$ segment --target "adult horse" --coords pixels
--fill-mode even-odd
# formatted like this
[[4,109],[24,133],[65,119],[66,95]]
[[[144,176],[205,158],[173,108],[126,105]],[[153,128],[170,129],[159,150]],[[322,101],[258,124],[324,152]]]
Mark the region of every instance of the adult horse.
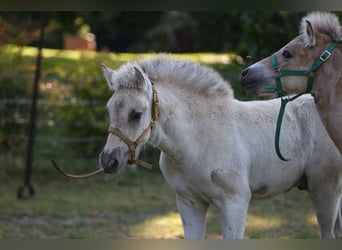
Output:
[[274,153],[270,141],[273,137],[280,100],[241,102],[234,98],[231,86],[215,71],[199,64],[185,60],[178,60],[164,55],[153,58],[129,62],[114,71],[103,65],[105,77],[114,93],[106,105],[110,123],[107,141],[99,157],[100,166],[108,173],[117,173],[124,169],[127,163],[149,166],[135,158],[143,145],[148,142],[161,150],[159,165],[164,177],[176,194],[177,207],[181,217],[186,238],[205,238],[205,217],[209,204],[216,204],[221,214],[223,238],[243,238],[248,207],[251,197],[262,198],[272,196],[298,186],[308,189],[316,210],[322,238],[333,238],[342,236],[341,219],[339,215],[339,207],[341,196],[342,158],[320,122],[311,96],[302,97],[295,103],[289,105],[283,123],[283,129],[288,136],[282,140],[286,150],[292,157],[291,162],[281,162]]
[[312,12],[302,19],[300,29],[300,34],[278,51],[272,55],[254,64],[243,71],[241,77],[241,83],[245,88],[247,92],[254,94],[264,94],[275,90],[282,95],[289,93],[311,92],[315,100],[319,115],[329,134],[342,154],[342,48],[341,44],[342,40],[342,33],[340,24],[338,19],[334,14],[322,12]]

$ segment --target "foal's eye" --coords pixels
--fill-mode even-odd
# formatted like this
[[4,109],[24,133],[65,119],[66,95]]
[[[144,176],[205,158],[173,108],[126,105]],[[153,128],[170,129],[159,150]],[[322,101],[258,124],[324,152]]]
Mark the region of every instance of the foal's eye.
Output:
[[288,50],[284,50],[282,53],[282,56],[287,59],[289,59],[293,56],[292,55]]
[[142,112],[141,112],[134,110],[130,113],[128,120],[129,118],[129,121],[134,122],[139,122],[142,115]]

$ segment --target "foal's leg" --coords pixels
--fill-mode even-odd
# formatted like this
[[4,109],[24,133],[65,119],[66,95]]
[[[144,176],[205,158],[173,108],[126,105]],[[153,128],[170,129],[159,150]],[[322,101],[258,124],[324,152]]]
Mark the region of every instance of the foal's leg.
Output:
[[338,210],[337,217],[335,225],[334,233],[335,231],[335,237],[341,239],[342,237],[342,215],[341,211],[342,207],[342,198],[340,201],[340,205]]
[[174,166],[173,162],[163,153],[161,153],[160,160],[160,166],[165,179],[170,186],[176,193],[177,208],[181,216],[183,226],[184,230],[184,238],[191,239],[196,239],[205,238],[206,232],[205,217],[209,204],[199,199],[194,198],[190,191],[187,185],[187,181],[184,177],[182,172],[178,168]]
[[248,208],[249,204],[249,200],[242,197],[234,197],[232,198],[219,200],[214,202],[219,208],[221,216],[222,229],[223,239],[243,239],[244,235],[246,221]]
[[183,226],[184,230],[184,239],[201,239],[205,238],[206,234],[206,225],[205,218],[208,207],[209,204],[201,200],[188,197],[184,196],[180,194],[177,194],[176,197],[177,204],[177,208],[181,216]]
[[339,217],[340,209],[340,195],[336,191],[331,188],[322,187],[322,186],[317,185],[313,188],[309,189],[312,200],[316,209],[316,213],[318,222],[320,229],[320,237],[323,239],[335,239],[335,227],[336,223],[340,223]]

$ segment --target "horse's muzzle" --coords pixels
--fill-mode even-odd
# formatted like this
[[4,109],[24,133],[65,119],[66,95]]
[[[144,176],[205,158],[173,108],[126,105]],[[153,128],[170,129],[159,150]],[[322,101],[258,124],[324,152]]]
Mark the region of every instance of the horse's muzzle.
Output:
[[123,149],[120,147],[119,147],[110,152],[106,152],[102,151],[99,156],[99,163],[101,167],[104,171],[104,173],[111,173],[109,174],[115,173],[113,174],[118,173],[124,164],[124,154],[125,156]]
[[257,95],[258,89],[258,83],[253,75],[250,71],[253,71],[248,68],[247,68],[243,70],[240,77],[240,83],[243,87],[247,94],[256,95]]
[[240,83],[241,85],[244,89],[247,94],[254,96],[256,96],[263,93],[269,92],[269,90],[265,89],[266,83],[269,79],[262,73],[256,68],[255,68],[250,67],[243,70],[240,76]]

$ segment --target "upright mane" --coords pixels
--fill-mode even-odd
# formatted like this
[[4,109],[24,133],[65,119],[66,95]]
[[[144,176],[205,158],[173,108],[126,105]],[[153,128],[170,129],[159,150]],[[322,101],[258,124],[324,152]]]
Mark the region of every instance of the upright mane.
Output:
[[313,27],[319,31],[319,32],[324,34],[330,36],[332,40],[342,40],[342,35],[341,28],[338,17],[335,15],[331,13],[325,12],[314,12],[310,13],[301,20],[300,29],[300,33],[302,34],[306,34],[305,30],[306,28],[306,22],[309,21]]
[[212,95],[221,96],[226,95],[233,96],[233,91],[229,83],[222,78],[217,71],[198,63],[187,60],[176,59],[166,55],[159,55],[155,57],[145,59],[141,59],[124,64],[116,71],[115,75],[112,79],[112,88],[117,89],[121,87],[129,87],[133,88],[136,87],[134,71],[134,67],[138,65],[150,79],[156,82],[172,83],[177,82],[190,87],[194,92],[206,95]]

